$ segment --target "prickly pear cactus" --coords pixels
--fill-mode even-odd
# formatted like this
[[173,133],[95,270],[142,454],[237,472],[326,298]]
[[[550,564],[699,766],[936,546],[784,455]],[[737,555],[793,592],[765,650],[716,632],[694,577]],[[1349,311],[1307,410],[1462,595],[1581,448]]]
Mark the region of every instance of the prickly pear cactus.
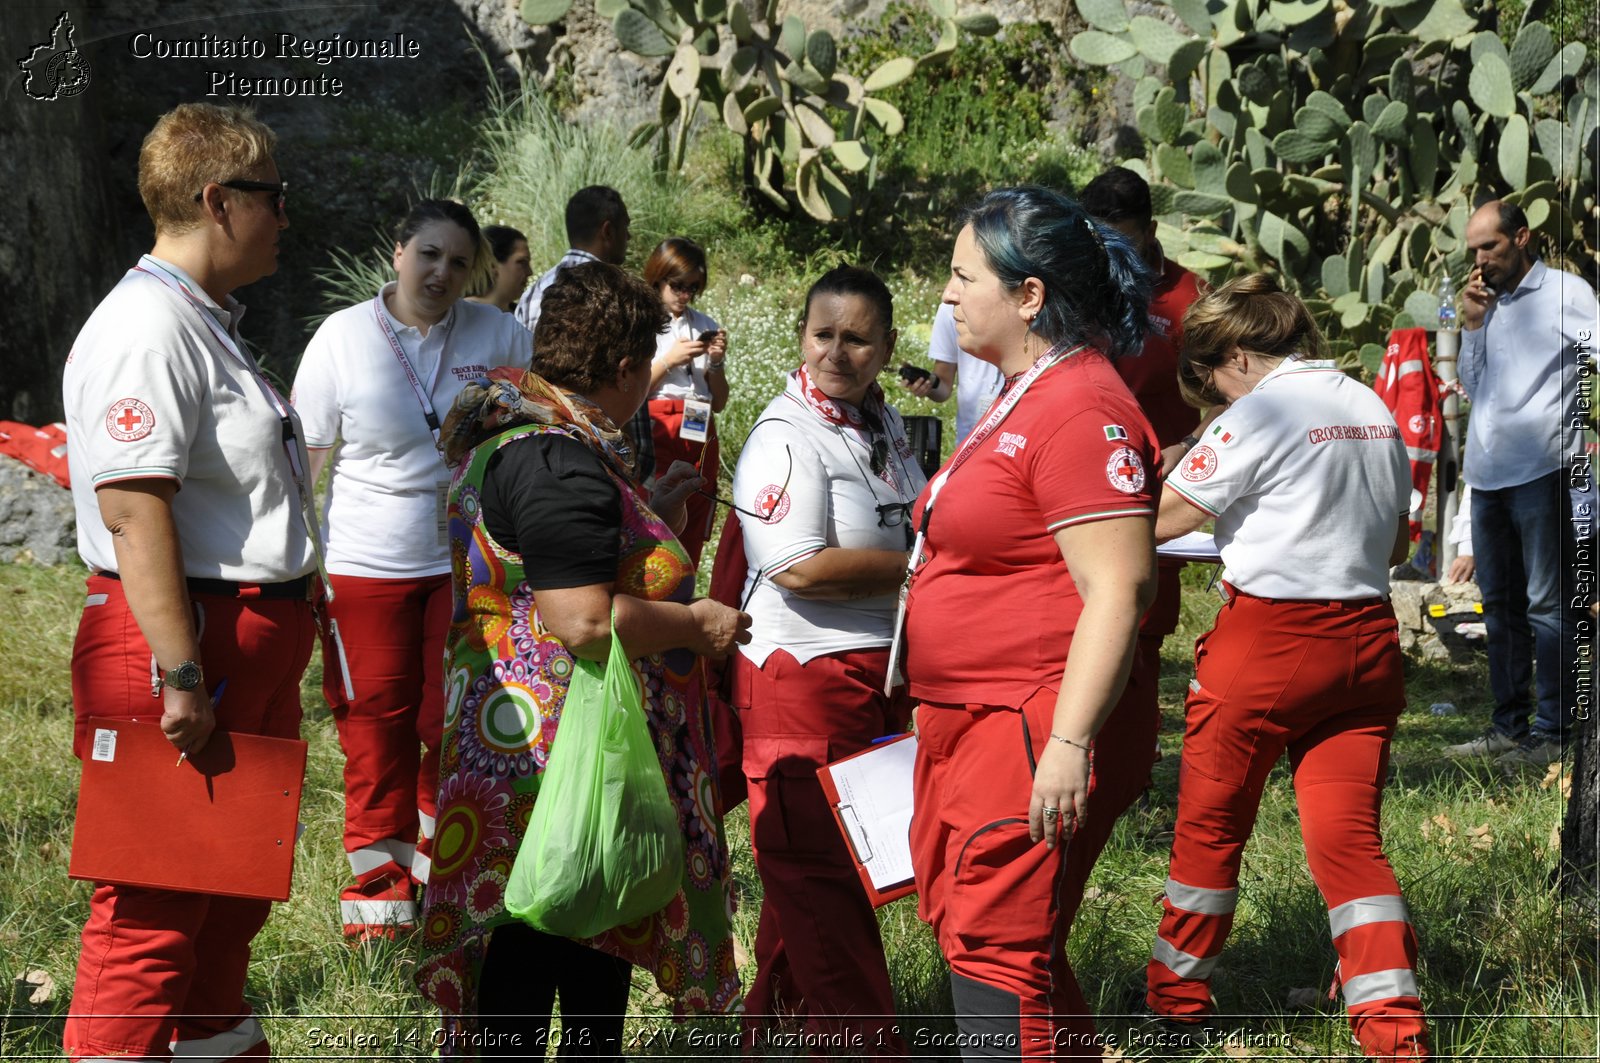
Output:
[[[956,0],[927,0],[944,25],[941,37],[928,54],[891,58],[860,78],[841,68],[837,43],[824,29],[809,30],[798,17],[779,18],[779,0],[596,0],[596,12],[610,20],[621,46],[643,57],[670,57],[661,86],[656,119],[633,131],[637,142],[655,141],[661,166],[681,169],[697,117],[722,122],[744,142],[745,175],[750,190],[784,212],[796,205],[821,222],[843,219],[855,210],[858,188],[870,189],[877,175],[872,136],[896,136],[905,126],[900,112],[878,94],[945,60],[957,48],[962,32],[988,36],[998,31],[1000,23],[988,13],[957,15]],[[568,13],[572,0],[523,0],[521,13],[533,25],[558,21]]]
[[1164,244],[1182,265],[1206,272],[1275,267],[1307,300],[1342,356],[1371,355],[1391,327],[1431,324],[1437,311],[1436,280],[1446,270],[1459,280],[1469,267],[1464,227],[1479,193],[1501,193],[1524,208],[1533,229],[1570,258],[1593,263],[1600,219],[1594,195],[1600,79],[1583,42],[1558,43],[1530,3],[1508,46],[1496,31],[1491,6],[1445,0],[1166,0],[1173,18],[1131,13],[1124,0],[1075,0],[1089,28],[1072,38],[1069,51],[1084,64],[1112,67],[1134,80],[1137,125],[1150,147],[1148,158],[1128,163],[1150,178]]

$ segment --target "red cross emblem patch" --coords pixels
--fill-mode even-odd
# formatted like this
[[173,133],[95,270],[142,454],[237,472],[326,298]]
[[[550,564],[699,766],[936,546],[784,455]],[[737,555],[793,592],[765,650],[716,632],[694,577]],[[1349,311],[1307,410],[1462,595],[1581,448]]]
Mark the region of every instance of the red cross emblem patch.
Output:
[[1124,446],[1113,452],[1106,465],[1106,473],[1109,483],[1120,492],[1131,494],[1138,492],[1144,487],[1146,480],[1145,470],[1141,457],[1132,449]]
[[113,439],[122,442],[136,441],[144,438],[152,432],[155,425],[155,417],[149,406],[140,400],[133,398],[123,398],[114,403],[110,408],[106,417],[106,429]]
[[791,509],[791,501],[785,488],[772,484],[761,489],[757,494],[754,509],[764,523],[775,524],[782,520]]
[[1207,479],[1215,472],[1217,465],[1217,458],[1215,453],[1209,446],[1201,445],[1192,450],[1181,462],[1179,469],[1181,476],[1188,481],[1197,482]]

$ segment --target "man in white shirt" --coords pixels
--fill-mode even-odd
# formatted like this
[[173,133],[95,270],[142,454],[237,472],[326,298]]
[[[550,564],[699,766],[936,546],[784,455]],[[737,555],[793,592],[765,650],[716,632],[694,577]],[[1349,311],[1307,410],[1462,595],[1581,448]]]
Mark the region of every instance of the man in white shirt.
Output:
[[[620,266],[624,263],[631,236],[629,214],[620,193],[607,186],[595,185],[582,188],[571,197],[566,205],[565,222],[569,248],[558,262],[541,276],[538,282],[524,292],[514,311],[516,319],[535,333],[544,294],[563,268],[587,262],[600,261]],[[636,474],[641,481],[647,480],[654,470],[655,461],[652,429],[646,405],[623,427],[634,449]]]
[[[1491,728],[1480,738],[1446,749],[1451,756],[1493,756],[1502,767],[1544,767],[1561,758],[1578,694],[1575,682],[1579,615],[1571,606],[1576,566],[1569,474],[1576,468],[1587,412],[1578,405],[1578,367],[1592,352],[1596,314],[1595,292],[1581,277],[1549,268],[1532,253],[1527,219],[1520,208],[1500,200],[1482,204],[1468,222],[1467,239],[1476,267],[1463,293],[1460,379],[1472,403],[1463,472],[1473,491],[1472,521],[1477,581],[1483,596],[1491,688],[1495,701]],[[1529,728],[1529,681],[1535,686],[1537,705]]]

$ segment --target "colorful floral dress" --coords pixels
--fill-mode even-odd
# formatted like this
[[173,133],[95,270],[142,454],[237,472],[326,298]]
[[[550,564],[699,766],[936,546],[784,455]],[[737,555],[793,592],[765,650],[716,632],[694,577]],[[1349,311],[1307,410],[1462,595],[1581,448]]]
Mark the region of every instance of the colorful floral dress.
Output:
[[[536,799],[573,668],[572,655],[543,625],[523,576],[522,558],[494,541],[483,521],[478,501],[490,459],[500,447],[533,434],[561,433],[596,448],[596,442],[576,426],[522,425],[484,442],[462,461],[452,485],[448,509],[455,601],[445,660],[446,703],[433,863],[422,921],[423,953],[416,979],[422,994],[444,1011],[448,1027],[463,1031],[477,1009],[477,981],[493,927],[514,920],[504,908],[504,889]],[[685,649],[635,660],[643,685],[645,710],[684,837],[686,868],[681,891],[667,907],[649,918],[607,932],[584,943],[652,971],[659,988],[674,1002],[674,1014],[733,1011],[741,997],[733,949],[731,873],[717,808],[715,759],[698,658]],[[636,485],[603,460],[621,495],[622,522],[616,592],[656,601],[689,602],[696,574],[671,530],[640,498]]]

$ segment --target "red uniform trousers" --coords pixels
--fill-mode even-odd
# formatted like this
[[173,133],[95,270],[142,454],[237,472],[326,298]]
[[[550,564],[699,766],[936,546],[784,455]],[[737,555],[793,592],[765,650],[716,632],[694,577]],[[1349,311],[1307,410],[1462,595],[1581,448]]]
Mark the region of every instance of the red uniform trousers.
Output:
[[720,463],[720,445],[713,421],[707,441],[703,443],[682,438],[678,435],[683,417],[684,403],[682,399],[658,398],[649,401],[656,457],[655,476],[664,474],[675,459],[694,464],[706,479],[705,494],[691,494],[685,502],[687,517],[683,530],[677,537],[690,557],[691,565],[698,567],[704,546],[710,534],[716,502],[707,495],[716,493]]
[[1188,700],[1177,821],[1162,923],[1147,974],[1149,1006],[1162,1015],[1200,1016],[1211,1010],[1209,980],[1234,919],[1241,854],[1255,822],[1265,778],[1284,750],[1289,753],[1309,870],[1326,902],[1349,1017],[1357,1039],[1368,1056],[1429,1058],[1428,1031],[1415,980],[1416,940],[1395,876],[1381,848],[1379,821],[1389,744],[1405,699],[1395,614],[1387,602],[1300,602],[1263,599],[1235,593],[1196,648],[1196,677]]
[[[96,883],[83,933],[72,1002],[63,1037],[65,1052],[73,1061],[132,1056],[166,1061],[175,1051],[186,1058],[218,1060],[268,1056],[266,1037],[243,996],[251,942],[268,917],[271,902]],[[310,655],[315,624],[307,601],[192,594],[207,688],[214,691],[225,678],[229,684],[215,711],[219,730],[298,739],[301,714],[299,682]],[[163,701],[151,695],[152,654],[128,608],[120,581],[93,575],[86,581],[89,597],[74,643],[72,677],[75,717],[74,753],[81,758],[90,743],[90,716],[159,722]]]
[[1090,1010],[1068,962],[1064,944],[1082,899],[1084,886],[1117,818],[1148,784],[1154,756],[1158,714],[1154,689],[1143,669],[1135,667],[1124,694],[1096,738],[1087,821],[1065,845],[1050,849],[1029,839],[1027,817],[1033,770],[1049,739],[1057,693],[1043,688],[1019,708],[922,704],[917,714],[919,749],[915,772],[916,813],[911,828],[912,855],[920,897],[918,914],[932,926],[951,970],[958,1025],[965,1037],[963,1055],[1032,1059],[1098,1059],[1103,1055]]
[[894,1028],[895,1005],[877,919],[815,773],[819,766],[867,747],[874,739],[906,729],[910,707],[901,687],[891,699],[881,694],[888,656],[886,647],[818,656],[801,666],[787,651],[775,651],[759,670],[742,655],[735,655],[734,702],[743,708],[743,768],[748,781],[752,850],[764,890],[755,948],[758,970],[745,1001],[746,1049],[761,1055],[763,1034],[772,1029],[778,1015],[800,1016],[822,1045],[841,1045],[843,1055],[904,1055],[906,1050]]
[[363,937],[414,925],[417,915],[414,887],[427,881],[438,786],[438,750],[442,735],[443,699],[442,658],[453,604],[450,575],[387,579],[331,575],[335,598],[326,608],[339,638],[324,637],[324,692],[333,713],[346,763],[344,772],[346,803],[344,843],[357,884],[342,891],[341,912],[346,936]]

